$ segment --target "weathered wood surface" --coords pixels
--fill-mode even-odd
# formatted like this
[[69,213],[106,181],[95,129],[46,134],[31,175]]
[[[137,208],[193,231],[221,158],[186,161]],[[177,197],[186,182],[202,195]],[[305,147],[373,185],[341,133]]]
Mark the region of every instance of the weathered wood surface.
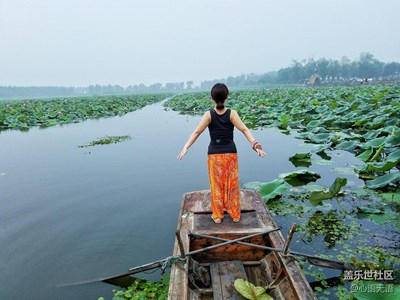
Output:
[[234,286],[235,279],[242,279],[247,280],[247,276],[242,261],[224,261],[222,262],[216,262],[211,264],[210,269],[212,281],[213,295],[214,299],[244,299],[236,290]]
[[268,286],[269,283],[268,282],[263,273],[263,271],[261,267],[253,266],[248,266],[244,264],[246,274],[247,274],[248,281],[252,283],[257,286],[264,286],[262,287]]
[[301,269],[297,261],[291,256],[285,257],[280,253],[274,252],[270,252],[261,263],[263,263],[264,275],[270,284],[276,285],[276,287],[273,292],[274,299],[289,299],[312,300],[317,299],[315,294],[310,286]]
[[[188,264],[183,265],[176,262],[171,268],[170,283],[168,298],[170,300],[175,300],[188,299],[189,295],[189,292],[187,287],[188,283]],[[185,194],[184,196],[178,218],[177,232],[180,234],[183,248],[185,252],[189,252],[189,239],[187,227],[188,216],[185,216],[184,208],[185,202]],[[173,253],[173,255],[181,255],[181,250],[178,242],[176,238]]]
[[200,233],[204,234],[233,233],[251,234],[273,228],[272,224],[269,219],[264,217],[267,208],[262,200],[254,191],[246,190],[241,190],[241,221],[235,224],[227,213],[224,214],[224,218],[222,224],[215,224],[211,218],[211,208],[210,191],[204,191],[187,193],[184,210],[187,214],[191,213],[191,222],[188,224],[190,232]]
[[[200,262],[225,261],[226,260],[254,261],[261,260],[265,255],[265,251],[261,249],[253,248],[255,247],[246,246],[235,243],[236,244],[230,244],[205,252],[200,253],[193,256],[194,259]],[[213,245],[217,245],[222,242],[214,239],[198,238],[191,238],[191,251],[208,247]],[[258,236],[247,240],[246,241],[253,244],[265,245],[264,236]],[[230,234],[219,234],[215,236],[227,239],[232,240],[242,237],[244,235]]]

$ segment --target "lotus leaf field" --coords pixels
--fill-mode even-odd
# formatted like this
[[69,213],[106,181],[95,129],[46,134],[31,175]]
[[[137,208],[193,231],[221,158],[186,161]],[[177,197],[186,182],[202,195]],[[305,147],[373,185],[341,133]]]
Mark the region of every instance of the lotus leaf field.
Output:
[[142,108],[147,105],[153,103],[158,102],[166,98],[166,94],[157,94],[149,95],[132,95],[110,96],[86,97],[57,98],[51,99],[38,99],[26,100],[0,101],[0,130],[11,129],[27,130],[33,126],[47,127],[59,124],[76,123],[88,119],[96,119],[106,117],[120,116],[132,111]]

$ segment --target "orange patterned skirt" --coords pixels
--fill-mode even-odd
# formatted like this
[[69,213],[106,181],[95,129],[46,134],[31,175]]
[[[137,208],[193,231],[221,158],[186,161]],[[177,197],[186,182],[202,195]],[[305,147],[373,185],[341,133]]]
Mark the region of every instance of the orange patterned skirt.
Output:
[[215,218],[223,219],[224,209],[228,212],[232,219],[238,219],[240,216],[240,193],[238,175],[238,158],[237,153],[227,153],[223,154],[208,154],[208,170],[210,182],[212,215]]

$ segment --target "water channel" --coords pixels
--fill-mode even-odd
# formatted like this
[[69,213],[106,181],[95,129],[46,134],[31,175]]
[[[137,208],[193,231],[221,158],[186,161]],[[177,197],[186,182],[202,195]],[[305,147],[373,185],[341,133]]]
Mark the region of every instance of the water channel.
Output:
[[[100,296],[111,299],[113,286],[101,283],[70,287],[59,287],[64,284],[122,273],[132,267],[163,258],[171,255],[182,194],[187,191],[208,189],[206,154],[209,138],[206,130],[181,162],[176,157],[200,118],[182,115],[172,111],[166,111],[160,102],[120,117],[99,119],[43,129],[33,128],[26,132],[14,131],[0,131],[0,299],[96,299]],[[257,157],[241,133],[235,130],[235,138],[239,153],[239,171],[241,184],[252,181],[270,181],[278,178],[278,174],[297,170],[287,158],[298,152],[310,151],[301,141],[292,135],[284,135],[276,129],[264,129],[252,131],[258,140],[262,143],[268,155],[265,159]],[[315,183],[329,186],[337,175],[331,172],[333,168],[356,164],[357,160],[348,152],[332,151],[333,165],[326,166],[314,164],[309,169],[321,173],[321,179]],[[77,147],[107,135],[131,135],[131,140],[117,144],[84,148]],[[340,175],[348,178],[351,185],[363,185],[355,175]]]

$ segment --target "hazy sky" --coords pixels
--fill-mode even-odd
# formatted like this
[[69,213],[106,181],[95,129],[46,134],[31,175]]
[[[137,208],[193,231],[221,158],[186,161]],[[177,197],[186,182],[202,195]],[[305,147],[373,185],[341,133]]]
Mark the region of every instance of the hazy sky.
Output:
[[135,0],[0,0],[0,85],[45,85],[86,86],[90,84],[118,84],[124,86],[141,83],[172,82],[193,80],[196,84],[202,80],[219,78],[246,73],[262,73],[289,66],[293,61],[308,58],[318,59],[322,57],[338,59],[345,55],[352,60],[357,59],[362,52],[369,52],[383,62],[400,61],[400,0],[337,0],[333,1],[285,0]]

